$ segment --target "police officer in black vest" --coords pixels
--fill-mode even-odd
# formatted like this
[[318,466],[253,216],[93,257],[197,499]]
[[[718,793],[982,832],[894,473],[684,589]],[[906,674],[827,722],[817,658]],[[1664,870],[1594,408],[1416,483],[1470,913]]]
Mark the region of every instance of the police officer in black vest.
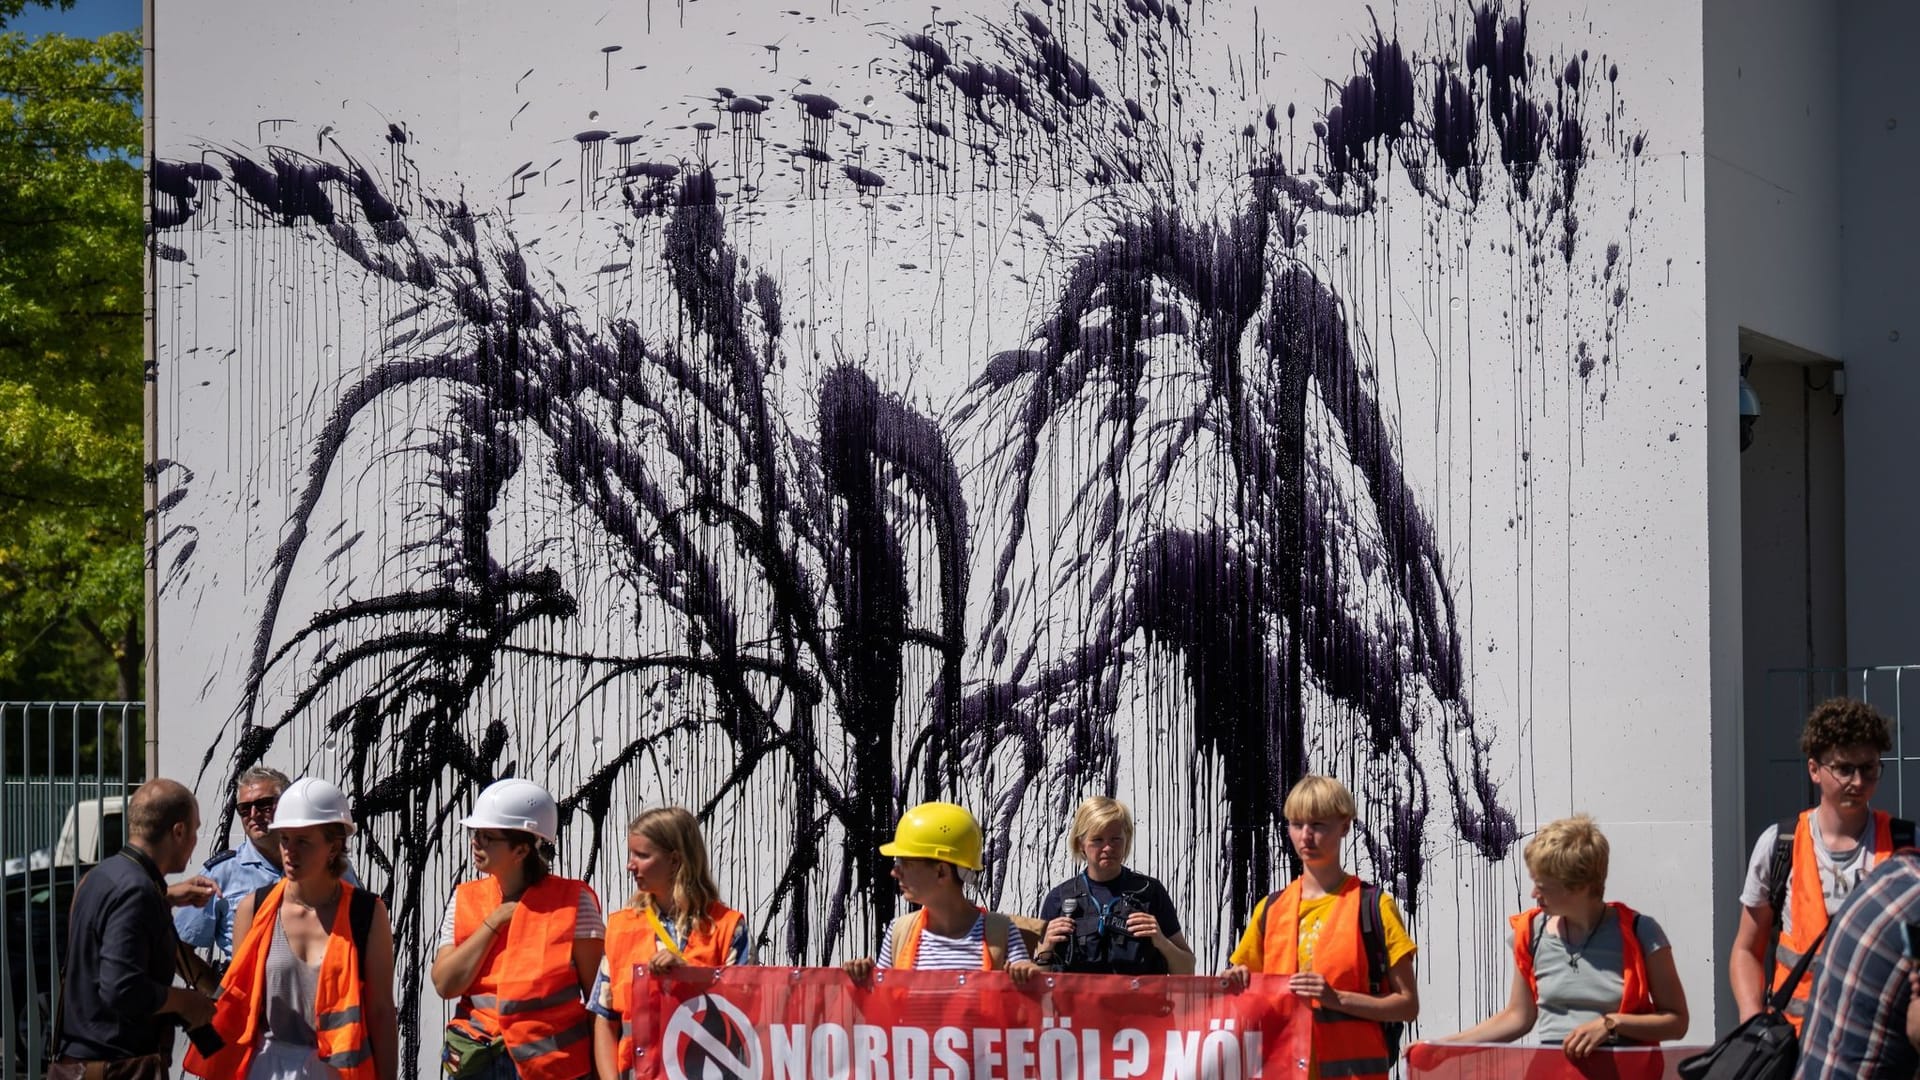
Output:
[[1108,974],[1192,974],[1196,963],[1170,898],[1160,882],[1124,866],[1135,834],[1131,812],[1125,804],[1104,796],[1085,800],[1076,811],[1068,842],[1071,855],[1085,866],[1081,872],[1052,889],[1042,902],[1041,917],[1046,926],[1035,960],[1043,968],[1059,971]]

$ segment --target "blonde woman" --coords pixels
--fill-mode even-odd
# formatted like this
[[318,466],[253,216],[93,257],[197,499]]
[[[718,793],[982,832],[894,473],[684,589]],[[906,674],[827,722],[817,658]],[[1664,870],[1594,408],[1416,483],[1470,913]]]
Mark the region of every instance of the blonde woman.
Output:
[[1668,941],[1658,922],[1620,903],[1603,900],[1610,859],[1610,844],[1589,816],[1580,815],[1544,825],[1524,850],[1537,907],[1510,918],[1516,971],[1508,1006],[1479,1025],[1435,1042],[1511,1042],[1532,1033],[1536,1042],[1561,1045],[1569,1058],[1582,1059],[1601,1046],[1620,1042],[1648,1044],[1684,1037],[1689,1021],[1688,1007]]
[[1061,971],[1112,974],[1192,974],[1196,957],[1186,941],[1176,909],[1161,882],[1125,866],[1135,835],[1134,820],[1126,803],[1098,795],[1079,804],[1066,840],[1070,856],[1083,867],[1079,873],[1052,889],[1042,901],[1040,916],[1046,927],[1034,961],[1041,966]]
[[1330,776],[1308,775],[1291,789],[1283,805],[1288,837],[1300,859],[1304,873],[1287,887],[1261,901],[1232,956],[1226,978],[1243,988],[1255,972],[1287,977],[1287,991],[1313,1009],[1308,1079],[1337,1076],[1369,1080],[1386,1080],[1392,1066],[1392,1044],[1401,1025],[1417,1018],[1419,1003],[1414,963],[1416,950],[1392,895],[1346,872],[1340,852],[1357,812],[1347,786]]
[[626,867],[636,887],[630,903],[608,917],[606,952],[589,997],[589,1010],[595,1014],[595,1061],[598,1080],[619,1080],[632,1075],[635,1056],[632,1017],[632,977],[641,964],[657,974],[680,964],[713,968],[752,963],[745,915],[720,901],[697,818],[681,807],[646,810],[629,824]]

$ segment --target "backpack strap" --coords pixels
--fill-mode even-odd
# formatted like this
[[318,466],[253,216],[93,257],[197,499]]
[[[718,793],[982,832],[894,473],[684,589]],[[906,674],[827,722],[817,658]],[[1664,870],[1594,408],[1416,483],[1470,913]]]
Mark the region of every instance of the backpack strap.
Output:
[[1784,819],[1776,824],[1776,835],[1769,867],[1769,898],[1773,913],[1774,930],[1777,936],[1783,921],[1784,909],[1790,886],[1794,849],[1794,839],[1798,826],[1799,814]]
[[364,888],[351,888],[349,895],[349,924],[353,944],[357,954],[364,983],[371,929],[377,908],[377,897],[372,891]]
[[1369,992],[1378,996],[1387,991],[1390,962],[1381,915],[1382,891],[1377,884],[1363,882],[1360,893],[1360,910],[1359,915],[1360,931],[1367,963],[1370,988]]
[[902,964],[901,948],[913,926],[919,909],[915,909],[896,917],[889,927],[887,940],[890,945],[894,968],[911,967],[911,963]]
[[984,916],[984,939],[991,970],[1004,971],[1008,965],[1008,946],[1013,927],[1012,921],[1007,915],[996,912],[986,912]]
[[1769,898],[1772,914],[1766,969],[1770,981],[1777,968],[1777,954],[1779,939],[1783,931],[1785,906],[1787,902],[1791,882],[1795,834],[1798,828],[1799,814],[1777,822],[1775,839],[1769,866]]
[[1896,850],[1914,847],[1916,843],[1916,826],[1914,821],[1895,817],[1890,820],[1890,834],[1892,847]]
[[1260,903],[1257,922],[1259,930],[1259,936],[1264,946],[1265,941],[1268,915],[1284,890],[1277,890],[1268,894],[1266,898]]
[[[1363,882],[1360,895],[1361,910],[1359,914],[1360,931],[1368,968],[1369,992],[1377,996],[1390,993],[1390,956],[1385,937],[1382,913],[1383,891],[1377,883]],[[1392,1021],[1380,1023],[1388,1048],[1388,1055],[1391,1060],[1398,1059],[1406,1027],[1405,1022]]]

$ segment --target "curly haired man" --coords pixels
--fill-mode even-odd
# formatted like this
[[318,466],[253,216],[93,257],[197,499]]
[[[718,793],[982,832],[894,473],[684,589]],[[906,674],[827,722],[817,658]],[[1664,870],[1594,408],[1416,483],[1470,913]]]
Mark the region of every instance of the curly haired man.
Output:
[[[1895,849],[1913,845],[1914,824],[1870,807],[1892,739],[1888,719],[1866,702],[1839,697],[1821,703],[1811,713],[1800,740],[1810,781],[1820,791],[1817,806],[1765,829],[1753,849],[1741,898],[1743,909],[1728,969],[1731,989],[1743,1021],[1759,1012],[1770,990],[1785,981],[1802,955],[1820,948],[1829,920],[1868,872],[1888,858]],[[1786,1010],[1796,1030],[1804,1023],[1812,977],[1801,979]],[[1773,964],[1766,963],[1770,944],[1773,948]]]

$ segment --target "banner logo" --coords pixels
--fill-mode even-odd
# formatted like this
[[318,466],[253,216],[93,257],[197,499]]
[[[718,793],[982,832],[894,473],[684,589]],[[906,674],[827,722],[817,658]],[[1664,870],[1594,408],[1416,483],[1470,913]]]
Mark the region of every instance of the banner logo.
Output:
[[675,1010],[667,1023],[660,1051],[669,1080],[762,1080],[762,1065],[759,1038],[745,1013],[728,1000],[707,994],[682,1003]]

